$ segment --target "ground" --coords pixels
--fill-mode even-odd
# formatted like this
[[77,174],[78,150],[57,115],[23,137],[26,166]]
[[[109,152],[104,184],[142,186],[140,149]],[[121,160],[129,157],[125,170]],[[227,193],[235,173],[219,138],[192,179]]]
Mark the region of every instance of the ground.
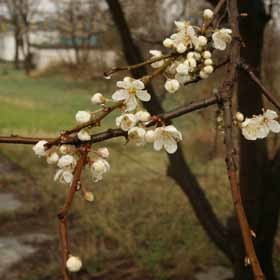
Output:
[[[77,279],[193,279],[195,274],[197,279],[217,279],[217,272],[221,280],[229,277],[228,262],[208,239],[195,217],[188,201],[174,181],[166,176],[167,159],[164,153],[153,151],[151,146],[138,148],[120,138],[104,143],[111,152],[110,163],[112,168],[103,181],[95,184],[86,173],[84,179],[86,187],[95,193],[96,199],[93,203],[85,202],[79,194],[75,198],[74,206],[70,214],[71,252],[82,257],[85,267]],[[23,258],[15,258],[7,267],[0,269],[1,279],[10,280],[53,280],[59,278],[59,250],[56,215],[63,202],[68,187],[53,182],[54,168],[47,166],[44,160],[35,157],[30,146],[17,146],[4,144],[0,146],[0,203],[1,229],[0,244],[11,258],[15,255]],[[9,134],[50,136],[74,125],[74,116],[77,110],[94,108],[89,101],[92,94],[98,91],[108,94],[112,93],[114,80],[108,81],[102,80],[84,81],[65,78],[60,74],[43,77],[26,78],[22,72],[16,72],[7,67],[1,75],[0,92],[0,134]],[[197,113],[177,120],[176,124],[183,132],[184,138],[183,143],[186,156],[195,173],[205,189],[210,200],[214,203],[216,211],[224,221],[233,209],[225,171],[225,167],[221,149],[222,137],[214,128],[215,111],[208,110],[204,113]],[[171,96],[168,102],[164,102],[166,108],[170,108],[177,104],[180,98],[191,100],[195,97],[202,96],[206,87],[202,85],[199,91],[195,86],[176,96]],[[114,116],[110,116],[102,125],[107,128],[114,127]],[[14,254],[10,252],[7,248],[14,248]],[[280,242],[278,237],[278,250]]]

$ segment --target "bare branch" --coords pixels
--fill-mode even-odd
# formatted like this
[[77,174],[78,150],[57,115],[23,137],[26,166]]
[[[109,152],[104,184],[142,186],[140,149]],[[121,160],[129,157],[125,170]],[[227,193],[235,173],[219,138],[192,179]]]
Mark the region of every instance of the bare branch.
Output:
[[280,111],[280,101],[278,101],[276,97],[274,97],[272,93],[267,89],[256,75],[249,65],[247,64],[243,61],[241,61],[240,64],[241,68],[246,71],[254,82],[259,86],[262,91],[264,96]]

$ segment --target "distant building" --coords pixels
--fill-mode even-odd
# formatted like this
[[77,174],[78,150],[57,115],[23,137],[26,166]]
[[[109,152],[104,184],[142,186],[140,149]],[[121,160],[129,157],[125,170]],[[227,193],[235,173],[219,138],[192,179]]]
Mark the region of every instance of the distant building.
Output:
[[[30,32],[29,37],[31,45],[32,61],[36,69],[41,70],[50,66],[63,63],[69,63],[73,64],[77,63],[74,48],[74,44],[81,48],[81,53],[87,53],[88,57],[88,61],[98,65],[103,64],[107,68],[111,68],[117,64],[118,56],[114,51],[105,49],[98,46],[98,38],[97,34],[92,35],[87,46],[88,48],[84,50],[82,48],[83,43],[81,38],[77,38],[73,43],[72,39],[60,35],[59,31],[51,31],[39,30]],[[13,62],[15,55],[15,42],[12,30],[0,33],[0,59],[4,61]],[[21,50],[19,54],[19,59],[23,62],[24,56]]]

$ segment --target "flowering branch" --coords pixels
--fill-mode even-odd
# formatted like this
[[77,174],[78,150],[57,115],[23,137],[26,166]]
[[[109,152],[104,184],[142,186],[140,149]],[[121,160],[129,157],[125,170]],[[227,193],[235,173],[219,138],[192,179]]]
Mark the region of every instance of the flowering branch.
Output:
[[[70,255],[67,224],[67,217],[68,213],[73,201],[76,192],[80,189],[81,185],[81,175],[83,168],[87,162],[87,156],[90,149],[89,145],[85,145],[80,148],[81,154],[76,166],[72,183],[70,188],[64,205],[58,215],[59,223],[59,230],[62,249],[62,269],[64,280],[69,280],[71,279],[69,275],[68,269],[75,271],[79,270],[80,263],[78,258]],[[73,264],[70,263],[74,261],[75,266],[79,267],[77,268],[73,269]],[[68,263],[68,268],[66,267]]]
[[[156,151],[164,149],[170,154],[174,154],[178,148],[177,143],[182,140],[182,133],[170,124],[170,120],[197,110],[216,104],[223,108],[224,114],[224,125],[227,169],[234,202],[247,256],[246,261],[251,264],[256,280],[264,279],[253,245],[250,227],[246,217],[237,180],[237,165],[235,161],[235,151],[233,137],[232,98],[236,77],[237,69],[241,66],[262,89],[266,97],[279,109],[279,103],[262,85],[258,79],[246,64],[240,62],[240,38],[238,24],[238,17],[237,0],[227,1],[228,5],[227,10],[230,20],[231,29],[225,28],[218,29],[214,22],[225,5],[226,0],[220,0],[214,11],[207,9],[203,11],[203,22],[201,26],[192,26],[188,21],[175,21],[176,32],[164,40],[163,44],[166,48],[171,49],[171,53],[164,55],[161,51],[151,50],[152,59],[134,65],[114,68],[104,75],[109,76],[119,71],[134,70],[149,65],[155,69],[150,74],[142,73],[142,77],[133,78],[127,77],[116,83],[117,89],[109,100],[100,93],[94,94],[91,100],[93,104],[102,107],[94,112],[78,111],[76,115],[77,124],[74,128],[64,131],[56,138],[37,138],[14,136],[0,136],[0,143],[21,144],[32,144],[35,154],[41,157],[46,157],[47,164],[55,164],[59,167],[53,179],[70,186],[65,203],[58,216],[59,220],[59,231],[63,256],[62,269],[64,280],[70,280],[69,272],[76,272],[82,267],[81,259],[70,255],[67,225],[67,216],[76,192],[81,188],[84,198],[89,201],[93,201],[93,194],[82,188],[80,180],[82,171],[87,163],[90,167],[92,177],[94,182],[100,181],[110,168],[110,164],[107,160],[110,151],[104,147],[93,151],[92,144],[117,137],[124,137],[137,146],[142,146],[147,143],[152,143]],[[152,95],[147,91],[149,82],[156,77],[163,75],[166,79],[164,86],[167,92],[174,94],[182,86],[208,78],[216,70],[224,65],[228,66],[227,77],[220,88],[219,93],[204,99],[189,103],[162,114],[151,116],[150,112],[142,110],[142,102],[150,102]],[[245,138],[249,140],[266,137],[270,131],[280,132],[280,124],[275,120],[278,116],[275,112],[268,110],[262,115],[244,121],[244,117],[240,112],[235,116]],[[117,109],[120,110],[120,115],[115,119],[117,128],[93,134],[91,130],[94,126],[99,126],[104,118]],[[230,58],[220,64],[215,65],[215,51],[224,51],[231,43]]]
[[[153,125],[156,123],[155,119],[160,119],[164,122],[167,123],[171,120],[176,118],[187,114],[201,109],[206,108],[219,102],[219,96],[213,96],[200,100],[191,102],[187,104],[176,108],[168,112],[153,117],[154,120],[149,122],[146,126],[148,127]],[[11,144],[21,144],[34,145],[41,140],[45,140],[49,143],[53,143],[59,138],[54,138],[34,137],[36,138],[29,137],[25,137],[15,135],[11,136],[0,136],[0,143]],[[92,134],[90,142],[92,144],[118,137],[127,137],[127,132],[120,129],[113,129],[111,128],[103,132]],[[65,139],[61,139],[55,144],[61,145],[65,144],[70,145],[80,146],[83,142],[76,137],[69,137]]]

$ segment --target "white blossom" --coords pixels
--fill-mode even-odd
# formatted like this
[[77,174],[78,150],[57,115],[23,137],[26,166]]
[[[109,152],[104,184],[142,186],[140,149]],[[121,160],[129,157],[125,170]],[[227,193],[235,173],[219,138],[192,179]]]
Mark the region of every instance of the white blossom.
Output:
[[237,112],[235,116],[236,120],[239,122],[243,122],[244,120],[244,116],[241,112]]
[[261,139],[265,138],[269,133],[270,131],[275,133],[279,133],[280,131],[280,126],[279,122],[275,120],[278,116],[277,113],[271,110],[267,110],[261,115],[254,116],[251,118],[246,118],[244,122],[241,123],[241,128],[243,136],[248,140],[252,140]]
[[[151,50],[148,52],[152,55],[152,59],[161,57],[162,56],[162,52],[158,50]],[[153,63],[150,65],[154,68],[159,68],[163,66],[164,62],[164,60],[160,60],[158,61]]]
[[63,184],[68,184],[70,185],[72,183],[73,177],[72,171],[67,169],[58,169],[54,177],[54,181],[60,180],[58,181]]
[[151,118],[151,116],[149,112],[145,111],[138,111],[135,115],[135,116],[138,121],[145,122],[149,121]]
[[59,149],[60,153],[63,154],[67,154],[68,153],[70,149],[69,146],[65,145],[61,145]]
[[119,126],[122,130],[127,131],[136,125],[137,121],[137,119],[135,115],[133,114],[124,114],[116,118],[116,124],[118,128]]
[[89,133],[86,129],[82,129],[78,132],[77,136],[79,140],[84,141],[90,141],[91,139],[91,137]]
[[66,266],[69,271],[72,272],[77,272],[81,269],[82,265],[82,262],[80,258],[75,256],[70,255],[66,262]]
[[103,179],[103,175],[109,171],[110,170],[110,166],[108,162],[104,159],[102,158],[98,158],[92,163],[91,167],[91,171],[93,179],[95,182],[99,181]]
[[203,11],[203,15],[204,19],[209,20],[211,20],[213,18],[214,14],[214,12],[210,9],[206,9]]
[[147,132],[146,130],[145,139],[147,143],[153,143],[155,139],[155,131],[153,130],[148,130]]
[[198,37],[198,41],[201,47],[202,46],[206,46],[207,45],[207,41],[208,41],[206,37],[204,36],[200,36]]
[[92,103],[96,105],[104,104],[106,99],[104,97],[101,93],[96,93],[92,96],[91,101]]
[[213,73],[214,69],[212,65],[208,65],[204,67],[203,70],[206,74],[210,74]]
[[205,59],[204,62],[205,65],[213,65],[213,60],[209,58],[207,59]]
[[214,49],[215,48],[219,50],[225,50],[227,46],[227,44],[230,44],[232,39],[231,34],[232,34],[232,30],[230,29],[222,28],[222,29],[215,31],[212,36],[213,41],[214,45]]
[[129,140],[133,141],[136,145],[137,146],[143,146],[145,143],[145,133],[146,133],[145,129],[138,127],[132,127],[128,132],[128,136]]
[[132,78],[128,77],[125,77],[123,81],[117,81],[117,87],[121,88],[115,92],[112,96],[112,99],[116,101],[123,101],[126,106],[126,111],[134,111],[137,106],[137,98],[141,100],[146,102],[150,100],[151,98],[150,94],[145,90],[144,91],[145,86],[143,82],[140,80],[136,80]]
[[178,72],[175,76],[175,78],[180,84],[184,84],[192,80],[191,76],[190,75],[186,75],[178,74]]
[[246,118],[244,122],[243,121],[241,127],[243,136],[248,140],[252,140],[261,139],[265,138],[268,134],[269,133],[269,129],[263,122],[263,117],[261,116],[256,116],[252,118]]
[[79,111],[77,112],[75,117],[77,122],[80,123],[85,123],[89,122],[91,118],[91,114],[89,112],[85,111]]
[[270,131],[271,131],[275,133],[279,133],[280,131],[280,126],[279,122],[275,120],[278,116],[276,112],[268,109],[263,113],[263,117],[264,115],[266,125],[269,127]]
[[190,69],[188,61],[187,60],[185,64],[185,62],[178,65],[176,69],[177,73],[183,75],[188,75]]
[[212,57],[212,55],[210,51],[204,51],[203,53],[203,57],[204,59],[208,59]]
[[203,79],[207,79],[209,76],[209,74],[205,73],[202,69],[199,73],[200,78]]
[[49,143],[48,142],[44,140],[41,140],[35,144],[32,149],[33,149],[34,153],[39,157],[46,156],[47,154],[45,144]]
[[182,140],[182,136],[181,132],[176,129],[173,125],[169,125],[167,126],[159,127],[155,129],[154,144],[154,149],[158,151],[162,149],[164,146],[164,148],[167,152],[171,154],[176,152],[177,148],[177,142]]
[[57,162],[59,159],[59,155],[55,152],[54,152],[47,156],[47,160],[46,158],[48,164],[53,164],[57,163]]
[[104,158],[108,158],[110,154],[109,150],[107,149],[109,148],[103,147],[101,148],[99,148],[96,152],[100,157]]
[[59,168],[63,168],[67,167],[74,168],[76,165],[76,159],[71,155],[70,155],[66,154],[68,155],[63,155],[58,161],[57,165]]
[[164,86],[166,90],[170,93],[174,93],[178,90],[180,86],[179,82],[175,79],[169,79],[165,82],[165,86]]
[[167,38],[163,41],[163,45],[167,48],[170,48],[174,45],[173,40],[169,39],[171,38]]
[[200,47],[200,43],[204,43],[206,41],[204,40],[200,42],[197,36],[194,29],[188,22],[182,21],[175,21],[175,24],[177,28],[178,32],[171,35],[170,38],[171,41],[164,41],[164,45],[168,47],[174,47],[178,53],[183,53],[193,46],[197,49],[198,48]]

